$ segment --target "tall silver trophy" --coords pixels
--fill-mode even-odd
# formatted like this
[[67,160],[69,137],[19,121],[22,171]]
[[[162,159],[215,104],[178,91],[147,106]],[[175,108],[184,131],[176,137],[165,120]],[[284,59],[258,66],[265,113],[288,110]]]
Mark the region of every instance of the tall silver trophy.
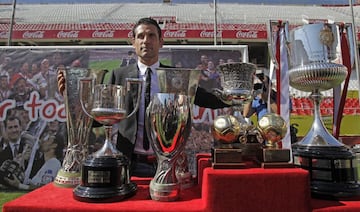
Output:
[[81,107],[79,89],[79,78],[90,77],[95,78],[95,83],[101,83],[107,71],[103,70],[93,70],[82,68],[68,68],[64,67],[57,70],[63,72],[66,79],[66,84],[64,94],[64,100],[66,115],[67,133],[68,143],[62,167],[58,172],[54,182],[55,185],[63,187],[74,187],[81,183],[81,165],[87,156],[88,154],[88,139],[92,123],[93,120],[84,113]]
[[192,127],[192,118],[191,113],[192,105],[198,84],[200,74],[199,70],[172,68],[161,68],[157,70],[160,92],[154,95],[147,109],[147,114],[145,126],[153,148],[157,158],[157,171],[150,183],[150,195],[153,200],[162,201],[174,201],[178,199],[180,194],[181,184],[182,179],[177,177],[184,176],[176,171],[185,169],[178,169],[178,158],[182,155]]
[[227,104],[232,106],[233,111],[233,115],[220,116],[215,119],[212,130],[215,141],[213,151],[213,167],[216,168],[236,167],[241,168],[246,166],[245,161],[248,158],[255,157],[258,149],[262,146],[258,141],[259,134],[255,128],[245,121],[244,117],[242,116],[243,106],[248,103],[250,103],[253,98],[253,82],[256,69],[256,65],[249,63],[236,62],[232,63],[228,63],[217,66],[220,76],[221,89],[217,88],[213,89],[214,94],[222,101]]
[[[112,125],[121,121],[135,114],[139,106],[142,81],[138,79],[126,79],[126,86],[100,84],[93,86],[93,79],[84,79],[80,80],[80,93],[81,105],[85,113],[99,123],[104,125],[106,138],[102,147],[87,158],[82,165],[82,169],[81,184],[76,187],[73,192],[73,196],[77,200],[85,202],[110,202],[119,201],[135,194],[137,190],[136,184],[130,181],[129,166],[129,159],[117,149],[111,138],[112,130]],[[135,103],[132,111],[127,111],[126,107],[127,101],[125,101],[126,97],[133,98]]]
[[292,145],[294,164],[299,167],[309,170],[311,179],[311,188],[313,196],[321,198],[345,198],[359,195],[359,185],[357,181],[357,176],[355,164],[355,156],[349,147],[339,141],[328,132],[321,118],[320,111],[320,104],[322,97],[321,91],[327,90],[341,84],[347,75],[347,69],[342,63],[339,25],[326,23],[315,23],[301,26],[290,31],[289,41],[290,59],[290,63],[289,78],[291,86],[302,91],[311,92],[310,97],[314,103],[314,107],[313,114],[314,118],[312,126],[304,138],[298,142]]

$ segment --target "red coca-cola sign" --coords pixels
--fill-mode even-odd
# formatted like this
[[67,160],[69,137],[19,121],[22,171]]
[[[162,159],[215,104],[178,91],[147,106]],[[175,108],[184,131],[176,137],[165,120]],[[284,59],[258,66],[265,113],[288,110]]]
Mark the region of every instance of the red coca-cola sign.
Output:
[[42,39],[46,37],[44,37],[45,31],[26,31],[22,34],[22,38],[27,39]]

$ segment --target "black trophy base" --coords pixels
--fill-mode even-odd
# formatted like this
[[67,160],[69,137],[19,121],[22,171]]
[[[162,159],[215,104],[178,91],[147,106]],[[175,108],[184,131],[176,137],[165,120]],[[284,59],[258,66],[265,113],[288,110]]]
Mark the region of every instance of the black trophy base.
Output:
[[290,150],[288,149],[281,149],[264,148],[261,152],[260,159],[259,157],[260,164],[262,168],[291,168],[295,166],[290,162]]
[[213,154],[212,167],[215,169],[232,169],[245,168],[246,164],[243,160],[243,153],[242,155],[243,150],[239,148],[214,148],[213,150]]
[[129,168],[127,157],[89,157],[84,163],[82,169],[82,177],[81,184],[76,187],[73,192],[73,196],[76,200],[84,202],[96,202],[100,203],[121,201],[132,196],[136,193],[137,189],[137,185],[130,181],[129,173],[128,166]]
[[346,146],[307,146],[296,143],[292,145],[293,150],[294,166],[308,170],[310,175],[310,179],[311,193],[314,198],[322,199],[339,200],[358,199],[360,196],[360,185],[358,182],[358,171],[356,165],[356,158],[352,151]]

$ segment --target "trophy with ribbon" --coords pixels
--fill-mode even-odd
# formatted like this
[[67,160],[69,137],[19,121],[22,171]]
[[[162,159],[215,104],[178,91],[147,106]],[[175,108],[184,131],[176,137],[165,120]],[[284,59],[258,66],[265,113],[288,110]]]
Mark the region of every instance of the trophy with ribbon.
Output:
[[187,176],[176,172],[180,170],[187,170],[177,168],[179,162],[178,161],[183,153],[188,138],[192,127],[192,116],[191,112],[193,101],[199,81],[200,71],[196,70],[175,68],[161,68],[157,70],[157,75],[159,82],[160,92],[153,95],[152,99],[146,111],[146,120],[145,124],[148,136],[150,138],[152,146],[157,158],[157,168],[156,173],[150,184],[150,195],[153,200],[162,201],[174,201],[178,199],[180,194],[182,179],[178,179],[179,176]]
[[66,84],[64,94],[64,99],[66,115],[67,133],[68,142],[62,167],[58,172],[54,182],[55,185],[62,187],[74,187],[81,183],[81,165],[87,156],[88,154],[88,139],[92,123],[93,120],[83,112],[80,102],[79,85],[79,78],[90,77],[96,80],[93,82],[97,84],[101,83],[107,71],[103,70],[93,70],[82,68],[74,68],[62,67],[57,71],[61,71],[64,73],[66,80]]
[[[137,190],[137,185],[130,181],[129,170],[130,165],[127,157],[120,152],[116,147],[111,138],[112,130],[112,125],[121,121],[135,114],[139,106],[141,93],[142,81],[138,79],[127,78],[125,86],[100,84],[93,86],[93,79],[89,78],[84,78],[80,80],[80,101],[84,112],[90,117],[99,123],[104,125],[106,138],[102,147],[87,158],[82,165],[81,184],[76,187],[73,192],[73,196],[77,200],[85,202],[110,202],[119,201],[135,194]],[[132,111],[127,111],[125,101],[126,95],[137,94],[137,98],[134,98],[135,104]]]
[[311,190],[314,197],[325,198],[343,198],[356,196],[360,194],[360,187],[358,183],[357,173],[355,164],[355,155],[348,146],[341,142],[328,132],[321,118],[320,109],[320,104],[322,97],[321,92],[338,86],[344,81],[348,74],[347,68],[343,63],[345,59],[349,60],[349,50],[344,48],[344,45],[352,44],[352,41],[347,41],[345,35],[351,34],[351,28],[345,29],[344,25],[340,25],[324,22],[322,23],[313,23],[297,27],[291,30],[289,36],[290,64],[289,75],[290,85],[297,89],[302,91],[311,92],[310,97],[314,104],[313,114],[314,120],[310,129],[303,139],[292,145],[294,164],[309,171],[311,179]]
[[213,124],[212,131],[214,139],[214,146],[212,150],[213,166],[215,168],[241,168],[246,166],[245,159],[257,156],[261,144],[258,138],[258,133],[255,127],[245,121],[244,117],[242,115],[243,105],[250,102],[253,98],[253,86],[254,74],[256,70],[256,65],[249,63],[239,63],[226,63],[218,66],[219,70],[221,89],[217,88],[213,89],[214,94],[222,101],[227,104],[232,106],[233,111],[233,115],[224,115],[216,117]]

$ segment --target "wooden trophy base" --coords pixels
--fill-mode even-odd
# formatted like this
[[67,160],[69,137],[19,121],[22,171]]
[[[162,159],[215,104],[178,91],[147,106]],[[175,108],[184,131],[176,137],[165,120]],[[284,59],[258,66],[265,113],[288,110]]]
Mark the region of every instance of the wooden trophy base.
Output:
[[263,150],[262,148],[262,153],[260,159],[260,164],[262,168],[291,168],[295,166],[291,163],[289,163],[290,159],[290,150],[288,149],[278,149],[264,148]]
[[213,151],[213,160],[212,167],[215,169],[234,169],[245,168],[246,166],[245,162],[243,160],[243,150],[239,148],[214,148]]

